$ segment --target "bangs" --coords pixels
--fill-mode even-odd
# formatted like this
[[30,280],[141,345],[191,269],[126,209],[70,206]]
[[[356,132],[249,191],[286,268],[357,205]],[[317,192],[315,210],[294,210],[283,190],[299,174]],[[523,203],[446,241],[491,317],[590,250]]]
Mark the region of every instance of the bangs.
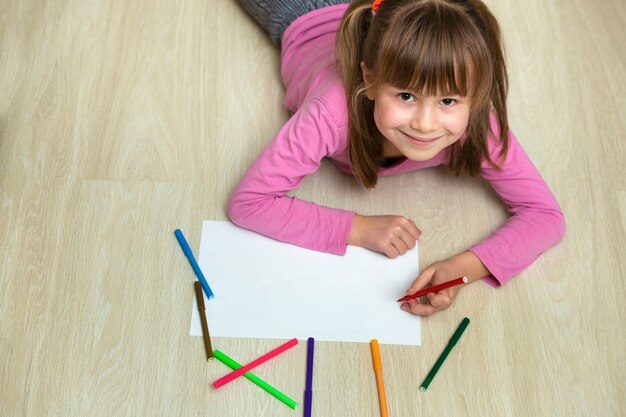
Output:
[[386,83],[398,88],[417,92],[423,95],[458,95],[469,98],[474,104],[483,105],[490,95],[492,72],[491,63],[481,35],[475,27],[467,23],[467,19],[454,7],[436,6],[417,9],[397,19],[393,26],[387,27],[378,46],[376,64],[373,71],[377,83]]

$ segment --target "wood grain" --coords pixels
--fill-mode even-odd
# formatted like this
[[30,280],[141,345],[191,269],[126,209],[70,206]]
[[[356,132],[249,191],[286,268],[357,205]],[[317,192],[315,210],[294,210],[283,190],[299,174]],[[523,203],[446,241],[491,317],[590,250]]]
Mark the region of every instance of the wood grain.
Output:
[[[247,381],[237,381],[217,391],[208,385],[229,371],[218,362],[206,363],[201,339],[188,336],[194,278],[172,232],[181,227],[194,251],[198,249],[202,220],[225,220],[228,195],[254,159],[290,115],[283,107],[278,51],[235,1],[20,1],[0,3],[0,236],[0,416],[138,416],[142,415],[293,416],[294,412]],[[623,416],[625,412],[626,270],[626,171],[624,167],[626,120],[626,31],[626,4],[622,1],[487,1],[501,22],[512,84],[509,99],[511,126],[562,205],[568,225],[566,239],[503,288],[495,290],[480,282],[465,288],[452,309],[423,321],[423,346],[380,346],[390,415],[535,416]],[[496,229],[506,217],[506,210],[490,188],[480,180],[454,177],[441,168],[382,179],[375,190],[366,191],[327,162],[293,194],[324,204],[368,214],[400,214],[413,218],[424,233],[420,243],[421,267],[462,250]],[[368,345],[318,342],[316,348],[313,416],[379,416],[376,387]],[[257,374],[301,403],[305,381],[306,343],[301,343],[285,355],[258,368]],[[272,340],[215,338],[214,346],[244,364],[277,345]],[[473,321],[426,394],[418,386],[464,315]]]

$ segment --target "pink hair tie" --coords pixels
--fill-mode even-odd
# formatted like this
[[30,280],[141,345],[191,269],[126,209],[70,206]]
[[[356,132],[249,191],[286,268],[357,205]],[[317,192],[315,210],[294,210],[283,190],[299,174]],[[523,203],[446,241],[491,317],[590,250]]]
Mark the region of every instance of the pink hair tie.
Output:
[[374,0],[371,7],[372,9],[373,10],[377,12],[383,0]]

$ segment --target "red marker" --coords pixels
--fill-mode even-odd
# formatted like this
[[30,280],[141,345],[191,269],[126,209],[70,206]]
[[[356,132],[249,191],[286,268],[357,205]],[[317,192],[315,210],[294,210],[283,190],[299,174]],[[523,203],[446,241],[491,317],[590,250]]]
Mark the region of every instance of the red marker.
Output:
[[397,300],[398,302],[402,302],[407,301],[411,299],[415,299],[426,295],[430,293],[434,293],[441,290],[449,288],[454,286],[463,284],[468,282],[467,277],[462,277],[437,285],[421,290],[411,295],[407,295]]
[[214,388],[218,388],[230,382],[235,379],[244,374],[255,367],[276,356],[297,344],[298,340],[295,338],[262,356],[253,361],[248,364],[243,366],[219,379],[214,382],[213,385]]

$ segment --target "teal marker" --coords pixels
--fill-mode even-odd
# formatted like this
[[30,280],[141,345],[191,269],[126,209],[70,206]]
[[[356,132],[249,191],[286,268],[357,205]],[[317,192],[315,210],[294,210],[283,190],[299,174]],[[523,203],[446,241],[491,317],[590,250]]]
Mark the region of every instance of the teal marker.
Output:
[[[298,403],[292,399],[276,389],[250,372],[247,372],[242,375],[270,394],[291,408],[296,410]],[[220,351],[215,349],[213,356],[230,368],[234,370],[241,368],[241,365]]]
[[180,228],[175,230],[175,235],[184,253],[188,259],[201,285],[209,300],[215,297],[207,282],[199,266],[196,261],[190,248]]
[[460,324],[453,335],[448,344],[423,382],[420,387],[420,391],[426,391],[426,390],[442,365],[450,352],[454,346],[458,341],[467,327],[470,321],[470,318],[465,317]]

